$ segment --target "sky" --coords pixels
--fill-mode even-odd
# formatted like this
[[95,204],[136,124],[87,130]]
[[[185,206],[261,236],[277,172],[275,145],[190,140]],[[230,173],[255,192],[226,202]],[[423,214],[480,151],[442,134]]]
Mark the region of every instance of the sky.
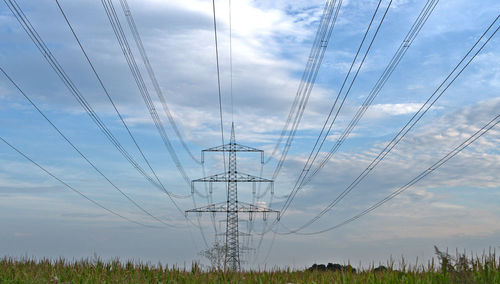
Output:
[[[181,211],[208,204],[208,199],[195,194],[195,199],[176,199],[179,211],[168,197],[140,175],[104,136],[53,71],[4,2],[0,6],[0,66],[52,122],[111,182],[163,223],[144,213],[108,183],[67,143],[6,78],[0,73],[0,136],[69,185],[121,215],[150,226],[140,226],[108,213],[65,187],[2,142],[0,148],[0,251],[3,256],[74,259],[99,257],[183,266],[197,260],[207,263],[199,254],[224,230],[224,216],[216,216],[215,225],[209,215],[191,216],[186,221]],[[253,237],[242,237],[240,242],[254,249],[242,254],[244,268],[292,267],[298,269],[317,263],[335,262],[366,266],[404,257],[411,263],[425,263],[433,254],[433,246],[476,253],[500,246],[500,181],[500,131],[498,125],[473,144],[417,184],[368,215],[332,231],[314,235],[282,235],[269,232],[261,238],[260,234],[274,222],[257,218],[251,224],[243,214],[239,229],[246,232],[252,227]],[[321,1],[231,1],[232,85],[233,103],[231,108],[230,28],[228,0],[216,0],[222,115],[226,143],[234,116],[236,142],[264,150],[267,159],[277,142],[301,80],[325,3]],[[298,193],[274,230],[285,233],[287,228],[297,228],[319,213],[345,189],[413,116],[500,13],[499,1],[441,0],[395,70],[357,126],[323,169]],[[198,158],[201,150],[221,144],[220,120],[212,3],[205,0],[171,1],[129,0],[129,5],[152,67],[173,117],[190,151]],[[500,113],[500,37],[496,34],[401,142],[350,194],[303,233],[312,232],[336,225],[355,215],[416,177]],[[191,190],[178,171],[153,122],[130,71],[100,1],[59,1],[62,7],[105,86],[140,147],[167,190],[179,195],[189,194]],[[333,103],[378,2],[344,0],[313,89],[285,163],[275,182],[275,194],[258,198],[258,204],[277,210],[281,209],[303,167]],[[142,167],[148,168],[98,82],[55,2],[18,0],[18,4],[74,84],[122,145]],[[427,1],[397,0],[393,1],[320,156],[327,153],[368,95]],[[204,169],[189,156],[169,124],[128,27],[119,1],[112,1],[155,106],[189,179],[223,172],[222,156],[207,153]],[[238,159],[238,170],[255,175],[261,174],[260,156],[243,153]],[[283,147],[262,168],[262,177],[271,178]],[[239,199],[245,203],[253,200],[251,186],[239,186]],[[224,187],[214,185],[213,202],[225,201]],[[379,9],[385,9],[390,1],[383,0]]]

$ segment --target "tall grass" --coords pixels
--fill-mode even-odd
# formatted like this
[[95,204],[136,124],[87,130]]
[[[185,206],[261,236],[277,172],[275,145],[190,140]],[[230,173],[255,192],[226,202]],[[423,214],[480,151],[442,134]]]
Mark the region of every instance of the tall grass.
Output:
[[437,261],[432,260],[426,265],[420,265],[408,266],[403,259],[396,270],[392,262],[386,268],[377,270],[373,267],[356,272],[350,271],[325,271],[311,270],[295,271],[288,269],[278,269],[271,271],[263,271],[225,272],[218,270],[203,270],[195,262],[190,269],[175,267],[128,262],[92,260],[68,261],[61,259],[55,261],[43,260],[4,258],[0,260],[0,283],[169,283],[500,283],[500,259],[496,258],[494,253],[485,253],[481,256],[467,257],[463,254],[457,254],[454,258],[447,253],[439,252]]

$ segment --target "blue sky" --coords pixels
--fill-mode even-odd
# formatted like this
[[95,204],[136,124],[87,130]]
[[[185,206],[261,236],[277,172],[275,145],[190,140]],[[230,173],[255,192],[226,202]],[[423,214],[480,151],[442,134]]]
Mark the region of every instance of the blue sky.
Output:
[[[56,76],[3,2],[0,8],[0,65],[53,122],[118,186],[155,215],[184,228],[176,229],[165,227],[141,212],[114,190],[67,144],[4,77],[0,76],[0,135],[65,181],[106,206],[131,218],[160,228],[143,228],[112,216],[67,189],[24,159],[4,144],[0,144],[0,248],[4,255],[20,256],[81,258],[96,255],[182,265],[200,257],[196,254],[205,246],[195,226],[188,226],[167,197],[142,178],[110,144]],[[432,256],[433,245],[477,251],[500,246],[499,206],[500,133],[497,127],[420,183],[366,217],[331,232],[314,236],[277,236],[266,264],[301,267],[317,262],[377,263],[399,255],[422,259]],[[319,212],[350,183],[420,107],[500,12],[498,1],[465,1],[440,1],[400,64],[351,135],[318,176],[298,193],[281,223],[294,229]],[[232,19],[234,116],[237,140],[243,144],[264,149],[269,155],[280,133],[299,84],[324,4],[320,1],[233,1]],[[211,1],[149,1],[130,1],[130,6],[159,82],[175,119],[193,153],[220,144],[219,118]],[[306,231],[313,231],[334,225],[356,214],[407,182],[497,115],[500,108],[500,40],[497,34],[436,104],[394,150],[346,199]],[[60,1],[103,81],[152,165],[167,188],[176,194],[187,194],[190,190],[178,173],[153,124],[132,77],[100,3],[87,1]],[[275,210],[281,207],[305,161],[343,79],[378,1],[344,1],[313,91],[294,143],[276,183]],[[65,70],[106,124],[130,153],[143,164],[139,154],[98,84],[54,2],[19,0],[19,4]],[[366,97],[423,7],[425,1],[394,1],[329,139],[325,149],[329,149]],[[224,124],[227,137],[230,127],[228,2],[221,0],[217,3]],[[169,125],[126,26],[125,31],[157,108],[189,177],[194,179],[203,176],[201,168],[188,157]],[[268,233],[258,254],[250,254],[247,266],[263,264],[273,236]],[[240,170],[258,175],[260,168],[258,157],[243,155],[239,160]],[[220,156],[208,156],[206,166],[207,175],[222,171]],[[200,219],[209,243],[213,240],[214,232],[209,216]],[[241,186],[240,199],[251,201],[251,188]],[[263,176],[270,177],[276,164],[275,159],[264,167]],[[224,201],[223,188],[215,188],[214,201]],[[177,200],[184,211],[193,207],[191,200]],[[122,25],[126,25],[120,6],[115,2]],[[260,232],[263,222],[255,221],[256,230]],[[197,197],[197,206],[206,203],[205,199]],[[255,235],[252,241],[255,247],[259,239]]]

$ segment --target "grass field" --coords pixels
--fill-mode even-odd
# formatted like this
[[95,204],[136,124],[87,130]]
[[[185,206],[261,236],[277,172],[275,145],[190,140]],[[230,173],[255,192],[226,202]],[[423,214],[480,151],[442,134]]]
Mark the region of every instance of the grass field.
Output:
[[465,258],[464,254],[453,257],[446,254],[438,255],[437,263],[431,262],[424,266],[410,267],[400,263],[398,270],[390,268],[379,271],[368,269],[356,272],[350,271],[330,271],[312,270],[294,271],[288,270],[233,272],[211,271],[202,271],[196,264],[190,270],[158,265],[150,265],[129,263],[124,263],[117,261],[105,262],[98,260],[86,260],[70,262],[63,260],[54,261],[4,258],[0,262],[0,283],[165,283],[500,283],[500,262],[494,254],[486,254],[480,257],[473,257]]

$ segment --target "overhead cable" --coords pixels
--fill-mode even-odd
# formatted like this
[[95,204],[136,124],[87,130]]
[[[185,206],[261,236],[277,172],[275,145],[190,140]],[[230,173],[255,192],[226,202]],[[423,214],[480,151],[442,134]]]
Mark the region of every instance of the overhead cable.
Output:
[[458,64],[454,68],[420,108],[405,125],[374,159],[352,183],[340,194],[325,208],[316,216],[297,229],[288,233],[295,233],[309,226],[318,220],[336,205],[360,183],[392,150],[408,133],[420,120],[445,92],[451,85],[462,73],[469,65],[472,61],[493,37],[500,28],[499,21],[500,15],[495,18],[495,19],[481,36],[462,58]]
[[233,88],[233,72],[232,45],[232,11],[231,0],[228,1],[229,5],[229,51],[230,71],[230,88],[231,108],[232,121],[234,124],[234,109]]
[[[157,130],[160,135],[165,146],[177,169],[188,186],[191,186],[191,181],[184,169],[181,162],[178,157],[176,152],[172,145],[167,133],[157,112],[146,85],[140,72],[129,44],[126,37],[122,26],[117,14],[112,0],[100,0],[122,51],[142,97],[144,101]],[[197,226],[202,236],[205,246],[209,247],[200,221],[197,217],[198,222]],[[196,207],[196,201],[194,195],[191,193],[191,198],[194,206]],[[183,213],[185,213],[177,206],[176,206],[181,214],[183,214],[186,219],[190,221]]]
[[[399,63],[425,23],[439,1],[440,0],[428,0],[426,4],[420,12],[419,15],[415,21],[387,66],[363,104],[360,108],[355,116],[339,139],[334,147],[335,152],[355,126],[366,110],[392,74]],[[311,167],[318,156],[324,143],[329,135],[341,108],[339,108],[329,126],[327,131],[322,140],[310,165],[305,172],[300,183],[296,186],[295,193],[293,196],[315,176],[331,157],[332,153],[327,155],[316,169],[311,174]],[[328,118],[325,122],[327,124],[330,114]],[[290,200],[286,208],[290,205]],[[330,112],[332,114],[333,107]]]
[[[281,157],[286,157],[285,149],[293,140],[292,135],[294,135],[294,126],[301,122],[298,118],[301,111],[307,103],[306,94],[310,93],[314,84],[316,76],[322,61],[324,53],[328,45],[330,37],[343,1],[344,0],[339,0],[337,5],[337,0],[327,0],[323,9],[322,15],[315,36],[306,65],[304,70],[293,102],[286,120],[285,124],[275,145],[272,152],[264,163],[270,162],[277,152],[286,135],[288,138],[281,155]],[[292,126],[289,131],[290,122],[291,123],[294,117],[296,118]],[[277,169],[282,169],[278,165]],[[288,132],[288,136],[285,134]]]
[[438,161],[401,187],[373,205],[364,210],[358,214],[334,226],[318,231],[314,232],[302,233],[296,233],[302,235],[312,235],[321,234],[338,228],[354,221],[371,212],[400,194],[408,189],[417,183],[428,175],[433,172],[462,151],[478,139],[489,131],[499,123],[500,123],[500,114],[497,114],[495,118],[494,118],[484,126],[463,142],[443,157]]
[[[274,171],[271,179],[276,179],[285,161],[290,147],[292,143],[306,106],[313,87],[327,47],[329,42],[342,5],[342,0],[327,0],[318,26],[308,60],[301,79],[285,125],[273,151],[266,162],[269,162],[277,150],[286,133],[288,132],[287,138],[278,162]],[[264,226],[257,250],[258,251],[262,245],[263,235],[268,226]],[[271,194],[269,204],[271,207],[275,195]],[[293,117],[294,117],[292,125],[288,131],[288,129]]]
[[55,57],[30,22],[15,0],[3,0],[16,18],[42,55],[66,87],[92,120],[111,143],[122,155],[142,176],[156,187],[163,190],[160,184],[159,184],[141,167],[121,144],[97,114],[66,73]]
[[146,85],[143,79],[132,52],[127,40],[121,24],[115,10],[112,0],[100,0],[103,6],[109,21],[132,74],[142,97],[146,105],[157,130],[161,137],[163,142],[177,169],[186,183],[190,186],[190,179],[184,169],[171,142],[160,118],[157,112]]
[[171,113],[167,103],[164,95],[159,84],[153,68],[152,67],[148,56],[139,33],[132,14],[128,4],[128,0],[120,0],[121,6],[125,16],[127,20],[128,25],[131,31],[147,71],[157,95],[162,105],[164,111],[168,119],[170,124],[181,144],[192,160],[198,164],[201,164],[201,161],[193,155],[183,137]]
[[[428,0],[428,1],[413,24],[410,30],[402,42],[376,83],[363,103],[358,110],[355,115],[329,152],[322,160],[318,166],[302,181],[300,187],[302,187],[309,183],[313,178],[326,164],[343,143],[371,105],[373,101],[380,92],[385,84],[392,74],[422,28],[433,11],[439,1],[440,0]],[[328,129],[327,133],[324,137],[320,146],[320,150],[330,133],[333,125],[333,120]]]
[[184,199],[190,197],[190,195],[182,195],[176,194],[167,190],[152,167],[149,161],[142,150],[118,109],[115,103],[111,97],[101,78],[97,72],[94,66],[70,22],[58,0],[56,0],[57,5],[67,24],[71,32],[78,44],[80,48],[91,68],[106,96],[112,105],[114,109],[135,145],[144,160],[153,174],[158,184],[154,184],[157,188],[159,184],[160,189],[171,197]]
[[[219,107],[220,123],[221,137],[221,141],[222,145],[224,145],[225,141],[224,137],[223,116],[222,103],[221,84],[220,75],[219,54],[218,43],[217,28],[216,15],[216,11],[215,0],[212,0],[213,14],[214,37],[215,43],[216,66],[217,74],[218,97]],[[223,154],[224,173],[226,173],[226,169],[225,154],[224,147],[223,147],[222,156]]]
[[66,187],[97,206],[110,213],[120,218],[132,223],[143,226],[148,227],[155,227],[138,221],[133,220],[110,209],[98,202],[84,194],[82,192],[71,186],[59,178],[42,166],[36,162],[31,158],[22,152],[17,148],[0,136],[0,140],[12,149],[29,161],[46,173]]
[[100,175],[116,190],[130,202],[136,207],[149,216],[155,220],[163,224],[171,227],[178,228],[177,226],[170,224],[159,218],[155,216],[143,207],[140,205],[123,191],[104,174],[93,162],[89,160],[87,156],[81,152],[81,150],[64,135],[60,130],[41,110],[24,92],[13,80],[5,71],[1,66],[0,70],[5,76],[15,87],[24,97],[44,118],[58,133],[87,163]]
[[[77,88],[54,56],[48,48],[43,40],[34,28],[24,13],[15,0],[3,0],[6,4],[18,21],[52,68],[77,101],[87,113],[94,122],[112,144],[126,159],[134,168],[150,182],[161,189],[161,186],[152,179],[124,148],[100,118]],[[186,218],[183,211],[172,198],[172,196],[168,195],[174,205],[177,209],[187,221],[192,222]]]
[[[357,50],[356,54],[346,75],[340,89],[327,117],[320,133],[298,178],[292,190],[282,208],[281,214],[284,214],[299,190],[299,186],[311,168],[317,156],[321,149],[322,142],[320,146],[319,142],[333,113],[350,75],[353,68],[357,60],[359,54],[370,31],[375,18],[378,13],[379,8],[383,0],[379,0],[378,4],[373,14],[360,44]],[[358,65],[357,69],[347,89],[331,123],[333,125],[349,94],[352,87],[356,80],[361,69],[382,25],[392,3],[392,1],[390,1],[385,10],[374,33],[361,61]],[[316,155],[313,154],[317,147]],[[328,136],[327,132],[324,139]]]

